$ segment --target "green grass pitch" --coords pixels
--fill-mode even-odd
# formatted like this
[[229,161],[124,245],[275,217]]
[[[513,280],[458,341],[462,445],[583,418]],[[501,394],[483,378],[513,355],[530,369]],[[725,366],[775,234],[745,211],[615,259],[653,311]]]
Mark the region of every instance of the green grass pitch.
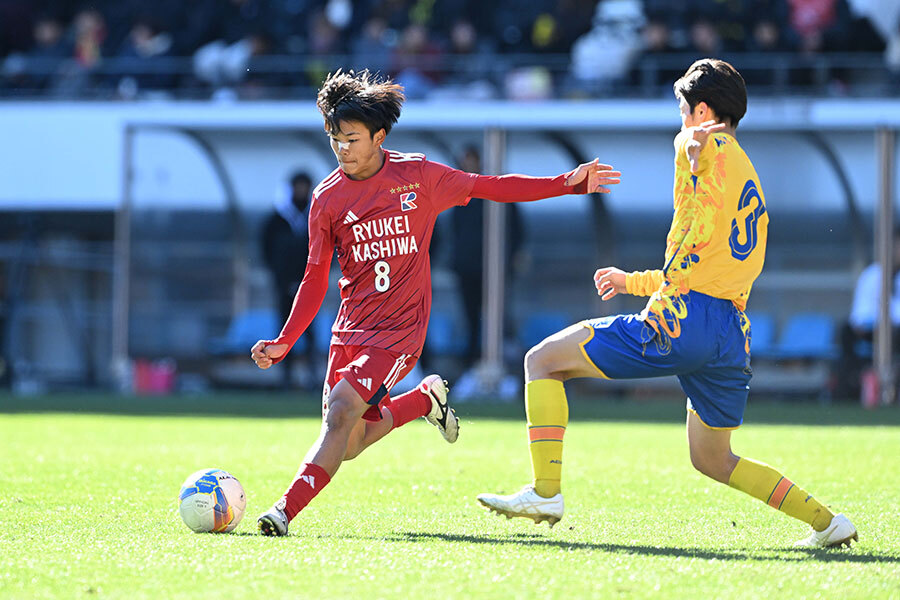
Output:
[[[900,409],[864,413],[859,408],[752,404],[744,426],[732,438],[736,452],[768,462],[856,523],[861,539],[852,550],[798,551],[789,546],[806,533],[806,526],[693,471],[687,457],[681,402],[629,403],[573,401],[564,464],[565,517],[554,529],[487,514],[473,499],[479,491],[512,492],[528,481],[530,472],[521,407],[458,406],[463,425],[459,442],[451,447],[426,422],[411,423],[343,467],[333,482],[293,523],[287,539],[256,536],[255,517],[280,495],[318,430],[317,402],[254,394],[205,398],[147,399],[83,396],[20,399],[0,397],[0,598],[440,598],[812,598],[899,598],[900,586]],[[233,534],[194,534],[179,521],[175,499],[183,478],[204,466],[227,469],[241,481],[248,495],[247,514]]]

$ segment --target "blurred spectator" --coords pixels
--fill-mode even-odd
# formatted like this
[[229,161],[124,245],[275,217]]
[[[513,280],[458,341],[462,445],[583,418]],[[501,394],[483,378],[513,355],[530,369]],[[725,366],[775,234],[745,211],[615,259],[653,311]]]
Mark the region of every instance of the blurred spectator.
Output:
[[641,30],[642,40],[642,52],[638,64],[633,83],[641,86],[655,95],[661,93],[667,96],[671,94],[673,82],[684,73],[684,69],[680,66],[676,68],[666,61],[668,55],[676,51],[672,43],[672,32],[668,24],[664,19],[654,16],[645,25]]
[[699,18],[692,23],[690,30],[690,48],[697,56],[697,58],[708,57],[714,57],[720,55],[723,49],[723,43],[718,31],[711,21],[706,18]]
[[[308,228],[308,206],[312,188],[310,176],[304,172],[297,172],[292,175],[287,192],[276,201],[275,209],[266,220],[263,226],[261,239],[263,259],[272,277],[273,288],[282,322],[286,322],[291,310],[294,298],[305,270],[308,258],[309,233]],[[304,334],[306,338],[305,358],[311,368],[315,354],[314,341],[314,328],[310,326]],[[290,387],[293,376],[291,356],[284,360],[283,383],[285,387]]]
[[[849,317],[841,332],[841,355],[833,370],[835,382],[834,396],[838,398],[859,398],[861,390],[860,386],[862,373],[872,366],[874,333],[878,319],[880,301],[882,272],[881,265],[876,262],[864,269],[857,279]],[[893,248],[893,288],[889,306],[891,322],[894,330],[893,339],[895,355],[900,349],[900,226],[894,231]]]
[[64,38],[64,27],[60,19],[53,15],[45,15],[38,18],[33,29],[34,44],[28,55],[37,58],[59,59],[71,55],[71,50]]
[[29,74],[24,76],[19,85],[26,89],[33,90],[42,90],[51,85],[58,70],[63,60],[72,56],[72,48],[65,36],[65,29],[61,20],[54,15],[47,14],[38,18],[34,24],[33,31],[34,44],[25,58],[24,65],[32,67]]
[[392,58],[392,69],[395,81],[404,86],[406,97],[410,99],[420,99],[426,97],[440,77],[441,48],[430,39],[428,30],[422,25],[413,23],[407,26],[402,32],[399,43]]
[[571,55],[572,63],[572,73],[577,81],[593,89],[602,90],[618,83],[628,73],[642,46],[641,30],[644,24],[644,16],[641,4],[636,0],[605,0],[597,5],[592,30],[578,39],[573,46]]
[[[571,89],[581,95],[617,93],[620,82],[638,83],[652,91],[673,74],[658,67],[672,51],[704,55],[735,52],[793,54],[769,62],[750,59],[742,70],[749,83],[808,86],[836,83],[827,89],[839,92],[849,86],[888,81],[886,74],[866,62],[863,69],[849,68],[843,57],[821,59],[824,52],[880,52],[891,40],[885,63],[900,72],[900,4],[895,0],[521,0],[359,0],[94,0],[86,4],[59,0],[0,0],[0,84],[13,91],[43,89],[58,95],[103,97],[120,83],[119,96],[129,97],[144,89],[161,87],[195,92],[197,85],[213,88],[215,94],[270,97],[281,89],[308,94],[324,75],[338,67],[364,67],[393,74],[408,85],[410,98],[434,95],[488,98],[502,86],[510,98],[549,98]],[[168,78],[157,78],[148,73],[160,56],[173,57]],[[53,76],[53,60],[75,59]],[[122,77],[130,61],[136,66],[130,77]],[[626,79],[638,59],[641,70]]]
[[165,71],[153,71],[154,59],[161,57],[168,56],[172,50],[173,42],[172,36],[167,32],[161,31],[152,18],[148,17],[141,17],[136,21],[119,53],[119,57],[129,61],[133,75],[128,75],[120,78],[117,85],[120,95],[124,97],[133,97],[141,90],[169,88],[173,83],[173,77]]
[[550,13],[553,9],[555,2],[551,0],[532,0],[528,2],[522,2],[518,0],[497,0],[490,15],[492,21],[489,35],[498,42],[501,52],[519,53],[533,51],[533,34],[534,26],[540,15]]
[[806,53],[816,53],[828,50],[840,50],[845,44],[850,18],[849,8],[844,0],[788,0],[789,11],[788,18],[790,25],[799,37],[801,50]]
[[454,22],[449,34],[450,40],[446,62],[448,71],[443,79],[440,91],[430,95],[451,99],[458,99],[462,98],[482,100],[497,97],[497,88],[491,81],[492,75],[503,68],[497,65],[493,45],[481,38],[475,26],[469,20],[459,19]]
[[107,34],[105,21],[103,15],[97,10],[90,7],[79,12],[75,17],[73,25],[74,41],[74,57],[79,64],[87,69],[93,67],[101,60],[103,44]]
[[373,17],[365,23],[361,34],[353,39],[351,46],[354,69],[361,70],[367,68],[374,72],[386,73],[390,65],[392,51],[391,46],[396,44],[396,32],[388,29],[386,21],[380,17]]
[[594,7],[594,3],[575,0],[557,0],[550,10],[543,12],[536,17],[531,28],[531,49],[536,52],[549,53],[565,53],[569,51],[576,39],[590,31]]
[[265,30],[264,0],[222,0],[223,9],[209,15],[214,18],[210,33],[216,36],[212,41],[200,47],[193,56],[194,73],[198,79],[217,88],[234,86],[247,80],[251,58],[269,53],[271,41]]
[[783,22],[765,15],[755,20],[752,26],[752,32],[748,44],[747,50],[756,53],[781,52],[788,52],[794,50],[795,46],[795,40],[790,37],[788,33],[779,23]]
[[679,52],[685,50],[688,44],[689,36],[688,26],[692,15],[696,15],[697,9],[692,0],[644,0],[643,5],[646,19],[658,23],[664,24],[668,32],[668,42],[671,47]]

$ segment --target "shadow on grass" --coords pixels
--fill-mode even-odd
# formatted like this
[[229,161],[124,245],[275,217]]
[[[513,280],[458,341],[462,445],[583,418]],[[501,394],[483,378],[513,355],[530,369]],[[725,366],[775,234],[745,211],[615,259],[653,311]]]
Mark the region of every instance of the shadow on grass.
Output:
[[[139,416],[175,416],[272,418],[320,417],[321,397],[318,393],[300,392],[253,392],[241,393],[230,391],[216,394],[151,397],[96,393],[65,393],[36,396],[17,396],[0,394],[0,414],[33,413],[61,413]],[[894,406],[866,412],[857,405],[843,404],[823,405],[811,401],[777,402],[750,399],[745,421],[746,425],[765,424],[817,425],[828,426],[900,426],[900,409]],[[586,395],[575,392],[570,395],[570,419],[575,421],[631,422],[638,423],[683,423],[685,418],[684,399],[662,395],[651,400],[629,400],[602,395]],[[451,390],[450,399],[463,422],[476,422],[480,419],[512,420],[524,423],[524,408],[521,402],[506,404],[493,403],[487,400],[454,401]]]
[[599,551],[613,553],[694,558],[710,560],[801,562],[811,560],[826,562],[867,563],[900,563],[900,557],[880,554],[859,554],[850,551],[815,549],[776,548],[759,550],[739,549],[734,551],[720,550],[708,550],[697,548],[577,542],[550,539],[539,534],[525,534],[519,533],[508,536],[407,532],[396,533],[381,539],[397,542],[443,541],[453,543],[531,546],[576,550]]

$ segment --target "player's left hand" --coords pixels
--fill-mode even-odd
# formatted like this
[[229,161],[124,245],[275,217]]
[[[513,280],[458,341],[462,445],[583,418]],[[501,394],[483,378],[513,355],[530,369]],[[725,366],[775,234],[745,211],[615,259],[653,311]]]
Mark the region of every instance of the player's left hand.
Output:
[[594,275],[594,282],[602,301],[608,300],[621,293],[626,293],[626,273],[620,269],[613,267],[605,267],[597,270]]
[[282,356],[287,352],[288,344],[272,344],[266,340],[259,340],[251,349],[251,357],[260,369],[269,369],[274,363],[273,359],[276,359]]
[[695,127],[690,127],[692,139],[687,142],[686,147],[687,157],[690,163],[692,172],[698,171],[700,152],[707,142],[709,135],[720,131],[726,128],[726,123],[719,123],[714,120],[708,120]]
[[595,158],[594,160],[588,163],[583,163],[569,175],[565,182],[565,186],[574,186],[587,179],[587,189],[588,193],[610,193],[609,189],[602,186],[618,184],[620,182],[621,172],[613,170],[612,166],[599,163],[599,159]]

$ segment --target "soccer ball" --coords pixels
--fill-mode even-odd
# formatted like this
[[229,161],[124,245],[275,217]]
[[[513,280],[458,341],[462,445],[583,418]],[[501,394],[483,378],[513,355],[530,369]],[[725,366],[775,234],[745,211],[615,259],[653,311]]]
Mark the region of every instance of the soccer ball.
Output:
[[230,532],[237,526],[244,514],[246,503],[246,498],[243,488],[237,479],[226,471],[219,469],[205,469],[196,472],[189,476],[182,485],[179,495],[179,512],[186,525],[196,533],[209,532]]

